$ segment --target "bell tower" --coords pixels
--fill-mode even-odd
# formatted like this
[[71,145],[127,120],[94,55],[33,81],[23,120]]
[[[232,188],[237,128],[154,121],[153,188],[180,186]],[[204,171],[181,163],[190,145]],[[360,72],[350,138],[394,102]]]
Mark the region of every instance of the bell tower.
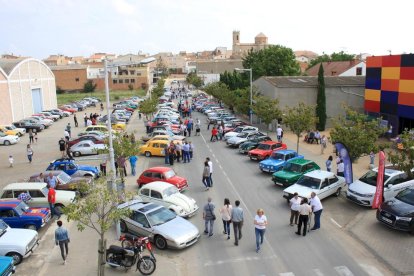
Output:
[[234,47],[234,46],[240,43],[240,31],[235,31],[237,30],[233,31],[233,49]]

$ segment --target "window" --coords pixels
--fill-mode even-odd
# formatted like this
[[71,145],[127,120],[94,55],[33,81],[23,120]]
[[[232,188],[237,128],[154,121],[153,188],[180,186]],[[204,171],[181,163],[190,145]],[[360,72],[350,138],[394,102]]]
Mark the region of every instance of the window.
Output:
[[30,190],[28,191],[30,196],[33,198],[43,198],[46,196],[41,192],[43,191],[37,190]]
[[131,83],[135,83],[135,79],[131,79],[130,81]]
[[113,82],[115,84],[119,83],[118,82],[118,80],[114,79]]
[[119,83],[123,83],[123,79],[119,79]]
[[79,82],[79,78],[75,78],[75,81],[78,82]]
[[162,197],[161,193],[160,193],[156,191],[152,190],[151,193],[151,197],[154,198],[158,199],[162,199]]
[[125,83],[129,83],[129,79],[125,79]]
[[361,76],[362,74],[362,67],[357,67],[356,70],[356,74],[357,76]]
[[64,164],[59,164],[56,168],[56,170],[65,170],[66,169],[66,165]]
[[150,172],[144,172],[144,176],[147,177],[152,177],[152,173]]
[[144,214],[138,212],[134,212],[133,216],[133,220],[140,224],[144,227],[149,228],[149,223]]
[[76,165],[72,164],[68,164],[68,169],[71,170],[76,170]]
[[13,195],[13,191],[11,190],[8,190],[4,191],[4,192],[2,196],[2,198],[14,198]]
[[334,183],[338,182],[338,178],[335,176],[333,176],[333,177],[329,179],[329,183],[331,184],[335,184]]
[[135,74],[135,70],[131,70],[130,73],[130,75],[134,75]]
[[147,189],[142,189],[141,192],[142,195],[149,196],[149,190]]
[[320,188],[320,189],[327,188],[325,187],[329,186],[329,182],[328,179],[325,179],[322,184]]
[[0,217],[14,217],[15,215],[14,211],[9,209],[10,210],[0,210]]
[[155,148],[159,148],[161,146],[157,143],[153,143],[153,147]]
[[161,173],[157,172],[154,172],[152,175],[153,178],[161,179],[162,178]]

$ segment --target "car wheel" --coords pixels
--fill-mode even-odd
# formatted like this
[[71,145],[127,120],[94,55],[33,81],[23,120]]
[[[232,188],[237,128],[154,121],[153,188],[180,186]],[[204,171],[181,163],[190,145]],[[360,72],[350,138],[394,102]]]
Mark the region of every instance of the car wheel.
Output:
[[154,242],[157,248],[161,250],[165,250],[167,248],[167,244],[166,240],[162,236],[158,235],[156,236],[155,237]]
[[35,225],[31,224],[30,225],[26,225],[25,228],[26,229],[35,230],[36,232],[37,229]]
[[81,153],[78,151],[74,151],[76,152],[73,152],[73,154],[76,158],[77,157],[81,156]]
[[23,135],[23,134],[19,132],[20,133],[17,133],[18,138],[19,137],[22,137]]
[[63,214],[63,206],[61,205],[55,205],[54,210],[55,208],[55,213],[59,214]]
[[23,259],[22,255],[18,254],[20,253],[15,252],[11,252],[7,254],[6,255],[6,256],[14,258],[13,259],[14,266],[15,265],[17,265],[21,263]]
[[146,157],[151,157],[151,153],[148,151],[146,151],[145,154]]
[[120,221],[120,228],[121,232],[126,233],[128,230],[126,223],[124,221]]
[[5,146],[9,146],[10,145],[10,141],[6,140],[5,139],[4,144]]
[[339,197],[341,193],[341,188],[338,188],[335,194],[336,197]]

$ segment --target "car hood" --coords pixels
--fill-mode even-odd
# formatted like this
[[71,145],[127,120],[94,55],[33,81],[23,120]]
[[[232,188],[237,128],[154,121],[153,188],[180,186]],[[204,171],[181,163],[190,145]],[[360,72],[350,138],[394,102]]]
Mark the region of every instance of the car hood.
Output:
[[269,150],[255,149],[252,150],[248,153],[253,154],[260,155],[267,154],[265,153],[270,151]]
[[260,162],[259,164],[265,166],[271,165],[272,166],[278,166],[282,165],[285,161],[284,160],[268,158],[269,159],[266,159]]
[[355,192],[359,194],[374,194],[376,190],[376,186],[373,186],[365,183],[359,180],[357,180],[355,181],[349,185],[348,190],[352,191],[350,192]]
[[187,212],[191,212],[191,211],[196,204],[195,200],[183,194],[179,193],[176,193],[163,199],[167,202],[180,206]]
[[26,211],[28,212],[24,212],[23,217],[33,217],[35,216],[43,218],[47,217],[50,212],[48,208],[33,208],[35,207],[27,209],[29,210]]
[[65,205],[67,205],[73,202],[75,198],[76,194],[74,191],[56,190],[56,201]]
[[306,198],[310,198],[311,192],[315,192],[318,196],[319,190],[313,189],[311,189],[311,188],[296,184],[294,184],[288,187],[289,188],[284,189],[284,192],[286,192],[290,194],[294,194],[296,192],[298,193],[299,197]]
[[159,225],[153,227],[156,233],[158,233],[170,240],[173,240],[178,243],[184,243],[191,239],[199,234],[198,228],[190,222],[178,216],[177,215],[174,219],[163,224]]
[[296,173],[282,170],[282,171],[275,172],[273,175],[273,176],[285,179],[289,179],[294,178],[302,174],[298,173]]
[[228,131],[225,135],[226,137],[230,137],[235,136],[239,134],[239,132],[235,132],[231,131],[229,133]]
[[381,205],[381,209],[384,211],[391,213],[397,216],[403,216],[414,215],[414,206],[401,201],[395,198],[386,201]]
[[247,141],[247,138],[238,137],[236,136],[237,137],[233,137],[229,139],[228,140],[229,143],[237,143],[243,141]]
[[4,249],[11,248],[16,248],[16,246],[20,246],[22,250],[25,250],[27,245],[29,245],[31,241],[35,238],[37,239],[38,234],[35,230],[25,229],[12,228],[8,228],[6,232],[1,236],[0,241],[0,248]]
[[175,175],[175,176],[169,178],[165,180],[167,182],[173,184],[179,184],[181,187],[181,185],[186,183],[187,180],[184,178],[180,176]]
[[97,173],[98,172],[96,167],[85,165],[78,165],[78,169],[80,170],[87,171],[91,171],[95,173]]

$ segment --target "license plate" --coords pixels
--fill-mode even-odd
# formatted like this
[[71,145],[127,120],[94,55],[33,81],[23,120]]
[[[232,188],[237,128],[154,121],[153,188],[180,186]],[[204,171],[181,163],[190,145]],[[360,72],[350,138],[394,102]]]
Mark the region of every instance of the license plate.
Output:
[[270,170],[271,169],[263,168],[261,169],[264,171],[269,172]]
[[252,160],[257,160],[257,157],[251,157]]
[[279,186],[283,186],[283,183],[278,182],[274,183]]
[[381,219],[386,222],[390,224],[394,223],[392,221],[392,220],[387,218],[383,216],[381,216]]

